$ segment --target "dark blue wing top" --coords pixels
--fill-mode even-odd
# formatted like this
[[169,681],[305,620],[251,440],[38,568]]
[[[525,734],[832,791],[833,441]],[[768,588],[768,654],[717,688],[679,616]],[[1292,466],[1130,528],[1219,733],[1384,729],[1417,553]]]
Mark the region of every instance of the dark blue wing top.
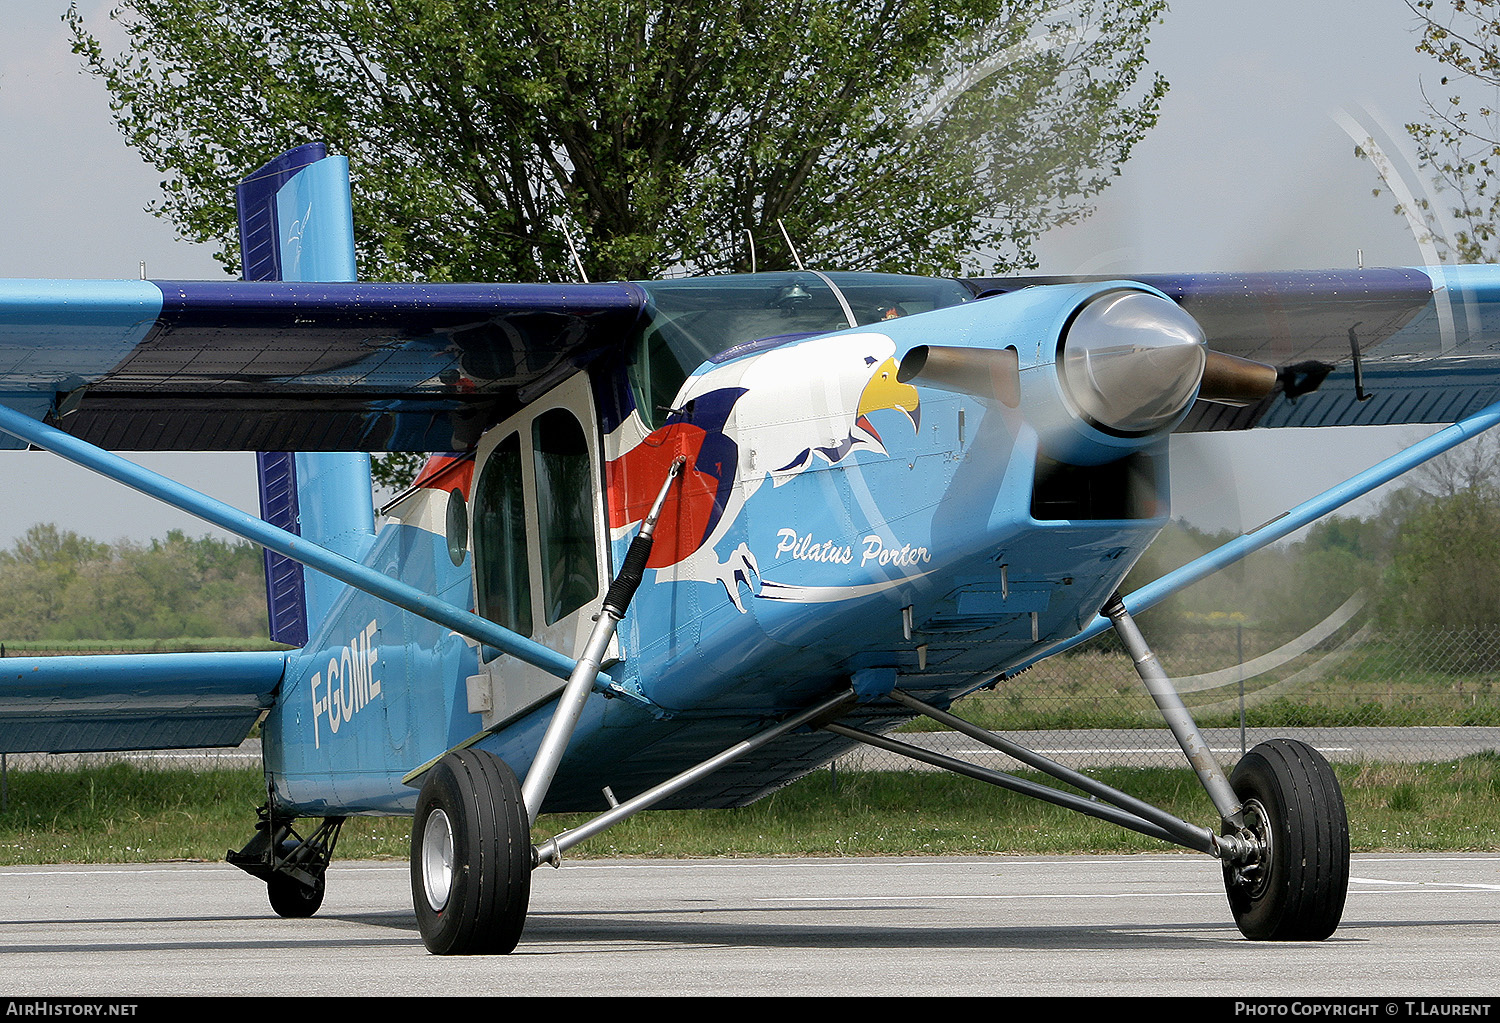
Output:
[[[526,285],[233,282],[0,281],[0,400],[105,447],[121,450],[449,450],[466,447],[486,427],[597,354],[629,344],[648,303],[647,289],[633,284]],[[1214,349],[1279,366],[1318,362],[1336,367],[1318,390],[1289,399],[1281,393],[1244,410],[1200,403],[1182,429],[1447,422],[1500,399],[1500,266],[1235,274],[1146,275],[1134,278],[1172,296],[1201,322]],[[1054,282],[1059,278],[1025,277],[967,281],[981,295]]]
[[361,283],[0,281],[0,399],[104,447],[126,450],[445,450],[463,446],[473,433],[602,350],[625,343],[646,300],[635,285],[433,285]]
[[[1450,422],[1500,400],[1500,266],[1449,267],[1245,273],[1149,274],[1130,278],[1158,288],[1176,300],[1201,323],[1212,349],[1281,367],[1320,362],[1335,367],[1317,390],[1290,399],[1280,393],[1242,410],[1200,401],[1179,431]],[[970,281],[980,293],[998,293],[1033,284],[1079,279],[1024,277]]]

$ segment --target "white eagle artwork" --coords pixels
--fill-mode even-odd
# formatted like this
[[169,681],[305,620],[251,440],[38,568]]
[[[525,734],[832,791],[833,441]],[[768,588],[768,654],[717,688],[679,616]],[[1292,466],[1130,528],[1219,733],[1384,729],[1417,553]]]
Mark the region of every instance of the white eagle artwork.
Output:
[[865,332],[817,337],[771,349],[692,376],[683,385],[675,403],[678,408],[716,392],[738,393],[721,429],[738,447],[736,477],[716,526],[695,551],[666,571],[673,580],[720,581],[738,610],[745,611],[739,584],[745,584],[753,595],[760,590],[760,571],[754,555],[743,542],[721,563],[715,548],[732,526],[743,507],[767,478],[777,488],[820,462],[836,464],[860,449],[886,454],[881,438],[866,416],[878,410],[900,410],[916,428],[920,417],[917,390],[911,385],[898,382],[894,341],[883,333]]

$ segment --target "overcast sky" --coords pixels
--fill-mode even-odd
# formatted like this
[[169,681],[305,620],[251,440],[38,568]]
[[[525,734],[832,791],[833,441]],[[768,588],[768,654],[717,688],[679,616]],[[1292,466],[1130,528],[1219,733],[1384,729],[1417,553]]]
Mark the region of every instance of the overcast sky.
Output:
[[[1268,0],[1242,5],[1210,0],[1177,0],[1147,53],[1171,84],[1158,127],[1147,136],[1089,221],[1052,232],[1038,248],[1044,272],[1289,269],[1354,265],[1361,251],[1365,265],[1421,265],[1424,256],[1387,198],[1371,196],[1378,180],[1370,163],[1356,159],[1350,130],[1373,134],[1414,189],[1422,185],[1403,160],[1404,124],[1422,114],[1420,80],[1439,77],[1435,64],[1415,53],[1414,18],[1401,0]],[[56,0],[0,0],[0,250],[0,277],[137,278],[141,263],[157,279],[222,277],[207,248],[178,241],[169,225],[143,212],[155,195],[159,177],[126,146],[111,124],[106,90],[80,73],[60,18],[69,4]],[[1253,525],[1395,450],[1413,431],[1343,429],[1254,438],[1218,436],[1174,444],[1174,511],[1209,525]],[[100,539],[148,539],[176,527],[197,535],[213,529],[41,453],[0,453],[0,548],[37,521],[49,521]],[[253,455],[143,457],[141,461],[254,512]],[[78,6],[104,30],[108,0],[81,0]]]

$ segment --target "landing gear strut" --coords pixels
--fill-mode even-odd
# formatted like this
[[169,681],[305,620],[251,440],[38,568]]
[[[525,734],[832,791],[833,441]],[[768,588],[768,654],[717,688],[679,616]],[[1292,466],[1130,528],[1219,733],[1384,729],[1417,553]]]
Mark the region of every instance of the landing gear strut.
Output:
[[1313,748],[1295,740],[1275,739],[1256,746],[1240,761],[1232,776],[1225,776],[1172,685],[1117,597],[1103,611],[1113,620],[1142,677],[1220,814],[1221,826],[1218,832],[1186,821],[895,688],[886,695],[894,703],[932,719],[1083,793],[1078,794],[1000,772],[828,719],[817,725],[827,731],[1207,854],[1221,860],[1231,911],[1244,936],[1257,940],[1320,940],[1331,935],[1339,923],[1348,885],[1349,853],[1347,819],[1339,784],[1328,762]]
[[267,806],[261,806],[255,836],[238,852],[229,850],[226,860],[266,882],[270,904],[279,916],[291,918],[311,917],[320,908],[325,892],[325,876],[345,817],[324,818],[315,830],[304,838],[293,828],[294,820],[274,817]]
[[[787,733],[804,728],[822,729],[1084,813],[1219,858],[1232,911],[1241,932],[1255,940],[1321,940],[1334,932],[1341,917],[1350,872],[1347,821],[1338,782],[1325,758],[1304,743],[1283,738],[1260,744],[1244,757],[1231,777],[1224,774],[1181,699],[1117,596],[1105,609],[1134,660],[1137,669],[1221,817],[1219,831],[1190,823],[929,705],[893,686],[884,696],[895,703],[932,718],[1082,791],[1081,795],[1003,774],[838,722],[859,699],[853,688],[803,710],[632,798],[533,848],[529,829],[572,726],[561,708],[542,744],[555,754],[537,757],[532,768],[542,779],[534,789],[523,789],[506,763],[487,751],[465,746],[447,753],[425,773],[412,833],[411,871],[413,898],[424,943],[436,954],[508,953],[516,946],[525,923],[532,870],[543,862],[557,865],[564,850]],[[596,666],[589,654],[566,686],[580,697]],[[605,619],[618,620],[606,601]]]
[[1221,853],[1230,908],[1243,935],[1254,940],[1321,940],[1331,935],[1339,923],[1347,891],[1350,859],[1346,812],[1339,784],[1326,759],[1310,746],[1295,740],[1277,739],[1259,744],[1243,757],[1230,778],[1225,777],[1179,696],[1116,594],[1103,610],[1135,661],[1136,669],[1170,726],[1220,814],[1226,843]]
[[412,834],[411,873],[414,906],[425,945],[434,954],[504,954],[514,950],[523,929],[529,901],[531,872],[543,858],[531,844],[530,832],[595,682],[605,651],[640,582],[651,553],[653,532],[670,489],[686,464],[685,456],[675,458],[664,482],[605,597],[595,625],[567,681],[522,786],[508,765],[487,751],[462,746],[446,753],[427,771],[419,794]]

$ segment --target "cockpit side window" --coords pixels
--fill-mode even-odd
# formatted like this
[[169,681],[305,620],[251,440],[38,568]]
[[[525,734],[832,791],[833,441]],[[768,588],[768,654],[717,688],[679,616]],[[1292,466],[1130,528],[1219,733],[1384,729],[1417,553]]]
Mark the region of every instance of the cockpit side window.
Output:
[[881,322],[959,304],[972,299],[972,292],[953,279],[910,277],[888,274],[835,272],[828,275],[833,284],[844,295],[858,324],[876,326]]
[[793,339],[850,328],[850,312],[856,324],[873,325],[886,318],[921,312],[964,301],[972,295],[956,281],[883,274],[794,272],[699,278],[642,283],[650,298],[646,323],[633,345],[630,381],[642,421],[653,430],[664,422],[685,380],[703,364],[737,347],[777,338]]
[[651,299],[648,322],[634,345],[631,382],[642,419],[653,429],[664,421],[685,379],[703,364],[736,345],[776,336],[819,334],[847,328],[850,324],[835,293],[819,275],[805,272],[681,279],[643,284]]

